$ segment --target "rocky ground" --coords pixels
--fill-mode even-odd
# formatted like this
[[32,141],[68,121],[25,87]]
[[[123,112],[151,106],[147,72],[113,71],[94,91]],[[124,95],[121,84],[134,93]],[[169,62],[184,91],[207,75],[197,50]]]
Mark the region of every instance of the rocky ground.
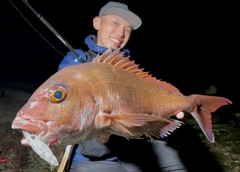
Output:
[[[41,158],[33,151],[31,147],[26,147],[21,144],[22,133],[19,131],[11,129],[11,124],[13,119],[14,119],[17,112],[26,102],[31,95],[32,92],[35,88],[30,85],[23,85],[25,89],[18,85],[19,87],[8,85],[6,90],[6,86],[0,84],[0,172],[40,172],[57,171],[57,169],[51,170],[49,164]],[[57,158],[60,164],[64,153],[63,146],[50,146],[52,151]]]
[[[236,108],[229,107],[223,108],[213,114],[213,130],[215,134],[215,143],[210,143],[199,128],[195,120],[188,114],[186,114],[186,118],[182,120],[185,124],[181,128],[176,130],[172,135],[165,139],[171,145],[179,149],[180,154],[193,160],[188,163],[196,169],[200,167],[192,165],[197,162],[196,161],[208,171],[225,172],[240,172],[240,112],[236,111]],[[51,170],[49,164],[41,158],[29,147],[22,146],[20,141],[23,135],[18,131],[11,129],[11,123],[15,116],[17,111],[24,105],[31,94],[32,90],[10,89],[0,85],[0,161],[0,171],[9,172],[31,172],[42,171],[46,172],[51,171],[57,171],[57,169]],[[63,155],[63,146],[50,146],[54,154],[61,163]],[[203,154],[204,151],[208,153]],[[194,146],[193,152],[191,151]]]
[[[215,142],[213,143],[208,142],[208,141],[196,123],[194,119],[185,119],[186,122],[193,127],[193,128],[199,136],[201,140],[201,141],[207,148],[211,155],[216,161],[219,167],[219,171],[224,172],[240,172],[240,117],[240,113],[236,113],[234,114],[233,115],[231,111],[227,112],[220,112],[213,114],[213,130],[215,134]],[[229,119],[224,121],[225,122],[221,121],[223,117],[228,115]]]

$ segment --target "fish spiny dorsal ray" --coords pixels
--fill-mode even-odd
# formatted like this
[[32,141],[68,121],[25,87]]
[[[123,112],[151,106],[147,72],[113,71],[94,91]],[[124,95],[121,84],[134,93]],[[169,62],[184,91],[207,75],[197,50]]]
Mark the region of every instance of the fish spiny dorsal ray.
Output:
[[130,72],[142,77],[142,78],[147,79],[162,85],[163,86],[170,91],[179,92],[180,94],[180,92],[177,88],[170,84],[164,81],[158,80],[147,72],[143,72],[144,68],[140,69],[139,70],[139,65],[135,64],[134,61],[129,60],[130,56],[126,57],[123,57],[123,52],[119,52],[121,51],[118,49],[114,51],[110,50],[112,49],[108,49],[101,55],[97,55],[92,62],[95,63],[104,63],[116,66],[124,69]]
[[108,49],[101,55],[98,54],[95,59],[94,57],[93,63],[104,63],[119,67],[129,71],[130,72],[135,73],[135,74],[140,76],[146,79],[151,79],[155,80],[155,78],[154,78],[146,72],[143,72],[143,69],[139,69],[138,66],[140,65],[137,65],[133,62],[135,61],[130,61],[130,56],[126,57],[123,57],[123,52],[119,52],[121,51],[118,49],[112,52],[112,50],[111,49]]

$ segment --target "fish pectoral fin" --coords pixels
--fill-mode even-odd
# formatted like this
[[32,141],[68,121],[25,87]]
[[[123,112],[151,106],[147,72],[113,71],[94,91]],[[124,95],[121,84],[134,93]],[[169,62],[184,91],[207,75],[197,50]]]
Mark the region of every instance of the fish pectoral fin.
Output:
[[108,142],[110,137],[110,133],[108,132],[106,132],[101,134],[96,138],[102,143],[107,143]]
[[171,122],[170,120],[163,118],[159,116],[150,115],[146,114],[105,114],[102,116],[106,119],[111,120],[111,124],[110,126],[113,130],[118,132],[125,136],[133,136],[133,135],[129,129],[133,127],[140,127],[144,125],[149,122],[160,121],[164,121],[168,123]]
[[119,123],[125,126],[130,127],[139,126],[139,127],[144,125],[145,124],[149,122],[160,121],[172,122],[170,120],[163,118],[160,116],[151,115],[147,114],[103,114],[104,118],[109,119],[112,121]]

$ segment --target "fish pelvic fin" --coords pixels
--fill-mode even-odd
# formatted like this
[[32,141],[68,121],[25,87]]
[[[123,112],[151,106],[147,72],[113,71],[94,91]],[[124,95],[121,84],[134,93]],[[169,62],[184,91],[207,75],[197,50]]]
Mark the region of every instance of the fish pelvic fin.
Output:
[[147,123],[157,121],[164,121],[168,123],[171,123],[171,121],[167,119],[163,118],[159,116],[150,115],[146,114],[103,114],[104,118],[109,119],[111,120],[111,124],[109,127],[113,130],[121,135],[126,137],[127,139],[127,136],[134,137],[134,135],[131,131],[131,128],[136,127],[145,127]]
[[232,104],[232,102],[228,99],[221,97],[214,96],[198,95],[192,95],[189,97],[193,97],[196,100],[197,104],[196,106],[191,113],[194,118],[195,118],[206,137],[211,143],[214,143],[215,139],[214,134],[212,130],[212,126],[211,113],[214,112],[222,106],[230,104]]

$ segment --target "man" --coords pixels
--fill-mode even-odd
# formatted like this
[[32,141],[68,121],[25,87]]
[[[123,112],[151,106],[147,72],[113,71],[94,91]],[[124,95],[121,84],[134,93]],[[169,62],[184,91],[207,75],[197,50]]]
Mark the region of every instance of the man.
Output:
[[[112,171],[117,172],[140,172],[152,170],[151,171],[175,171],[180,171],[184,172],[184,167],[178,157],[177,153],[171,148],[167,147],[166,143],[158,141],[138,140],[128,140],[124,138],[116,136],[111,136],[109,142],[105,144],[100,143],[97,139],[92,139],[76,145],[72,151],[70,163],[71,164],[70,171],[73,172],[91,172],[95,171],[100,172]],[[67,66],[72,65],[81,64],[83,60],[90,63],[96,55],[105,52],[108,48],[117,49],[121,49],[126,57],[130,55],[130,51],[124,48],[128,42],[132,31],[137,29],[141,26],[142,22],[140,18],[137,15],[130,11],[127,5],[120,3],[111,1],[101,8],[99,15],[93,19],[93,26],[97,32],[97,36],[89,35],[85,40],[85,44],[89,47],[88,51],[84,51],[80,49],[76,49],[76,52],[81,55],[77,57],[71,52],[69,51],[59,66],[59,70]],[[183,118],[183,113],[181,112],[176,115],[177,118]],[[164,155],[164,159],[160,158]]]

